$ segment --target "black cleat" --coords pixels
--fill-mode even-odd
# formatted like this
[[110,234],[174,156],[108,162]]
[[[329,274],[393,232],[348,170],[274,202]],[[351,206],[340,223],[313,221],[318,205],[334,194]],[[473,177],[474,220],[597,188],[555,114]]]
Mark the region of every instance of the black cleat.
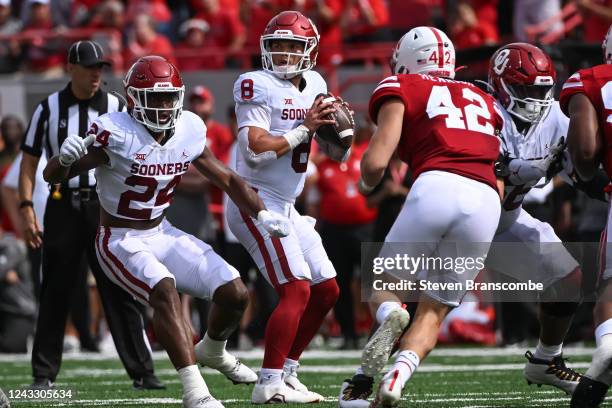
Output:
[[53,382],[48,378],[44,377],[35,377],[33,382],[30,386],[29,388],[33,390],[49,390],[54,388],[55,386]]
[[601,382],[593,380],[587,377],[583,376],[582,377],[572,396],[570,407],[573,408],[594,408],[599,406],[603,401],[609,388],[609,386]]
[[154,375],[152,374],[145,377],[137,379],[134,379],[133,384],[134,389],[139,390],[165,390],[166,386]]
[[357,374],[351,379],[346,379],[343,383],[341,387],[338,404],[340,408],[364,408],[370,405],[368,399],[373,390],[373,378],[361,374]]
[[524,377],[529,385],[535,384],[539,387],[542,385],[551,385],[560,389],[571,395],[578,384],[582,375],[565,365],[565,359],[560,355],[550,360],[545,360],[534,357],[530,351],[526,351],[525,356],[528,360],[524,368],[523,373]]

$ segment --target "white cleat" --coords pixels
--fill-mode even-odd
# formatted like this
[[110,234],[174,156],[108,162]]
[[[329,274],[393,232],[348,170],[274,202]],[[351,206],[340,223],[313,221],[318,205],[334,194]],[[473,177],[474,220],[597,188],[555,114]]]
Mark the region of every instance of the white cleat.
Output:
[[396,369],[389,372],[382,378],[375,399],[370,406],[372,408],[389,408],[398,406],[401,399],[403,382],[400,371]]
[[217,400],[211,395],[201,394],[196,395],[183,395],[183,408],[224,408],[223,404]]
[[305,403],[303,404],[318,402],[318,400],[313,400],[310,396],[291,388],[281,381],[270,384],[256,384],[253,390],[251,399],[253,404],[264,404],[287,403]]
[[361,363],[363,374],[369,377],[374,377],[383,369],[389,358],[393,347],[407,326],[410,320],[410,314],[404,309],[396,309],[390,313],[369,340],[364,349],[362,354]]
[[323,396],[315,392],[310,391],[297,377],[297,369],[299,367],[292,367],[289,372],[285,372],[283,376],[283,380],[288,387],[292,389],[300,392],[304,394],[309,397],[312,401],[310,402],[319,402],[324,400]]
[[529,385],[535,384],[539,387],[542,385],[550,385],[558,388],[564,391],[569,395],[573,393],[579,382],[582,376],[577,372],[566,366],[564,360],[561,355],[549,361],[537,358],[528,350],[524,355],[528,360],[524,368],[523,373],[524,377]]
[[200,341],[195,347],[195,353],[197,361],[200,365],[209,367],[217,370],[226,376],[231,381],[235,384],[251,384],[256,382],[258,377],[256,373],[248,367],[240,362],[237,358],[225,350],[222,356],[218,356],[213,357],[205,355],[203,341]]

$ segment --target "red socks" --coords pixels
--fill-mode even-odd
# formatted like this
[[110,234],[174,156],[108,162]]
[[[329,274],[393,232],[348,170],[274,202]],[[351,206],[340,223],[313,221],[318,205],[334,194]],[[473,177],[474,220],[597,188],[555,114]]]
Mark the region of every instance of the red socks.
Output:
[[265,336],[265,352],[262,367],[272,369],[282,369],[286,358],[289,353],[296,337],[302,316],[309,302],[309,298],[311,293],[310,282],[305,280],[297,280],[277,287],[276,289],[279,296],[279,302],[269,319],[266,327]]
[[310,287],[310,299],[301,319],[293,344],[287,358],[298,361],[302,353],[311,341],[321,326],[327,314],[334,307],[339,295],[339,288],[335,279],[330,279],[316,285]]

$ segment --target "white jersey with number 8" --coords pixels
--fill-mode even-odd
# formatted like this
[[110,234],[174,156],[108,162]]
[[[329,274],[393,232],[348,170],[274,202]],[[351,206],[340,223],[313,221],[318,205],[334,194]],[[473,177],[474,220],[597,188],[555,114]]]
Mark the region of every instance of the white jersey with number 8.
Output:
[[[317,95],[327,93],[327,87],[323,78],[316,71],[308,71],[303,74],[304,87],[301,91],[288,80],[282,80],[265,71],[253,71],[241,75],[235,83],[233,91],[236,108],[238,128],[254,126],[266,130],[273,136],[280,137],[301,124]],[[272,160],[255,167],[250,167],[241,153],[237,153],[236,172],[256,189],[280,200],[293,202],[303,188],[311,145],[310,140],[299,145],[294,149],[276,160]]]
[[99,116],[91,126],[88,135],[97,135],[93,147],[102,147],[109,158],[109,163],[96,168],[97,190],[101,206],[111,215],[121,218],[140,220],[148,220],[158,218],[170,204],[176,187],[194,159],[201,155],[206,145],[206,126],[198,116],[188,111],[183,111],[176,124],[173,135],[163,146],[157,142],[144,126],[137,122],[127,112],[114,112]]

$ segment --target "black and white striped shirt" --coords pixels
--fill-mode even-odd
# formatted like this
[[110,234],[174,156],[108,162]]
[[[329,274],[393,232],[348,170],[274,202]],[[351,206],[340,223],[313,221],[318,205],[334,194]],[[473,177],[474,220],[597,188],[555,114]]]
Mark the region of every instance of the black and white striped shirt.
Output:
[[[70,82],[63,90],[52,94],[38,104],[33,114],[21,146],[22,150],[36,157],[41,157],[44,148],[48,159],[59,154],[59,150],[66,137],[71,134],[77,134],[84,137],[91,123],[99,116],[108,112],[125,111],[125,105],[120,99],[113,95],[100,90],[89,100],[80,100],[75,97],[71,90]],[[96,183],[93,169],[87,172],[68,180],[68,188],[93,187]]]

